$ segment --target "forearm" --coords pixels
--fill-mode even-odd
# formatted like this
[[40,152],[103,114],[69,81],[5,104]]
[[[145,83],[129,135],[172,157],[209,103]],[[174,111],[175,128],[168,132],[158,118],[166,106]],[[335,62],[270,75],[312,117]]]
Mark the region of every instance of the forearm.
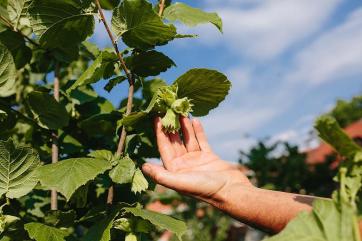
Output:
[[267,231],[276,233],[283,229],[287,223],[297,215],[300,211],[310,211],[312,208],[312,203],[315,197],[260,189],[260,188],[244,186],[235,184],[222,192],[216,201],[210,201],[210,203],[237,219],[252,226],[260,228]]

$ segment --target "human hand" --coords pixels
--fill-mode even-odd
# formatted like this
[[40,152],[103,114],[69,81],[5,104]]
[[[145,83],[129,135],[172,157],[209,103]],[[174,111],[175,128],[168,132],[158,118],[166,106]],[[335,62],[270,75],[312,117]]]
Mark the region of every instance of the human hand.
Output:
[[148,163],[144,164],[142,168],[144,173],[150,176],[155,182],[184,194],[192,196],[215,205],[227,196],[227,191],[230,187],[235,185],[252,186],[250,182],[247,178],[236,166],[222,160],[216,155],[212,151],[208,143],[201,123],[195,119],[191,122],[189,118],[181,117],[180,120],[182,128],[183,137],[183,141],[178,133],[174,134],[167,134],[162,130],[162,126],[160,118],[155,118],[155,131],[157,139],[157,143],[163,164],[163,166]]

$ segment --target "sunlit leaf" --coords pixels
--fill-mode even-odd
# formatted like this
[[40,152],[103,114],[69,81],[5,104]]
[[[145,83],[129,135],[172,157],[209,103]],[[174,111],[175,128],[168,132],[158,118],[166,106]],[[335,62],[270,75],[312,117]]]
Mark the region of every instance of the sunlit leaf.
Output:
[[131,191],[135,193],[141,192],[147,190],[148,186],[148,182],[145,178],[142,172],[139,168],[137,168],[134,173],[134,175],[132,181]]
[[217,27],[221,32],[222,30],[222,21],[220,17],[219,17],[217,13],[211,13],[205,12],[200,9],[191,7],[183,3],[177,2],[176,2],[165,9],[164,12],[163,17],[170,21],[179,21],[186,25],[191,27],[195,26],[199,24],[207,23],[211,23]]
[[40,162],[38,154],[30,147],[22,146],[16,146],[13,141],[10,139],[6,141],[0,141],[0,196],[4,195],[10,198],[18,198],[25,195],[33,189],[37,182],[35,175],[35,169],[39,166]]
[[332,146],[338,152],[343,156],[348,157],[353,157],[357,152],[361,152],[362,148],[355,143],[340,127],[337,122],[333,117],[327,116],[321,116],[316,122],[315,128],[317,129],[321,138],[326,142]]
[[16,75],[16,70],[14,60],[8,48],[4,45],[0,43],[0,96],[6,97],[14,93],[15,92],[14,88]]
[[175,82],[179,88],[177,93],[179,98],[188,97],[193,105],[192,109],[193,109],[192,115],[197,116],[203,116],[208,114],[210,110],[217,107],[219,103],[223,101],[228,93],[231,86],[230,82],[225,75],[215,70],[203,69],[191,69],[184,74],[179,77]]
[[133,161],[133,160],[128,157],[124,157],[124,158],[119,159],[116,166],[109,172],[109,176],[110,176],[113,182],[121,184],[130,183],[132,183],[133,179],[135,175],[136,167]]
[[65,241],[65,237],[69,235],[67,231],[52,227],[41,223],[32,222],[24,225],[24,229],[28,232],[30,238],[31,238],[37,241]]
[[135,216],[139,217],[150,222],[154,225],[162,229],[168,230],[176,234],[180,240],[187,229],[186,224],[182,221],[173,218],[164,214],[159,213],[147,210],[137,207],[127,207],[123,209],[126,210],[124,211],[130,213]]
[[82,2],[78,0],[55,0],[51,1],[45,0],[34,0],[29,7],[28,12],[30,19],[31,26],[35,34],[39,36],[39,40],[41,44],[47,47],[65,47],[77,44],[84,40],[93,33],[94,25],[94,19],[92,11],[84,5],[88,2]]
[[112,18],[112,27],[117,36],[122,38],[122,39],[128,46],[145,50],[153,47],[157,45],[162,45],[173,39],[176,34],[176,28],[172,25],[164,24],[159,16],[154,11],[151,4],[145,0],[124,0],[119,7],[115,8]]
[[111,168],[111,164],[106,160],[90,158],[73,158],[71,159],[63,160],[57,163],[45,165],[40,167],[37,172],[39,180],[43,186],[50,189],[54,188],[66,197],[67,200],[69,200],[73,193],[81,186],[85,184],[89,181],[94,179],[98,175],[102,173]]

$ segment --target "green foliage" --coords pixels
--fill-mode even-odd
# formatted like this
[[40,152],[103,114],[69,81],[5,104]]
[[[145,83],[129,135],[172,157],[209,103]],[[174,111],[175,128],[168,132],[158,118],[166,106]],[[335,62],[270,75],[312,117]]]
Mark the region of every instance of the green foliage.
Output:
[[37,241],[65,241],[65,237],[69,235],[67,231],[52,227],[41,223],[32,222],[24,225],[25,230],[28,232],[30,238],[31,238]]
[[101,159],[89,158],[72,158],[53,164],[45,165],[37,169],[37,175],[41,184],[47,188],[54,188],[65,196],[69,200],[73,193],[81,186],[94,179],[98,175],[102,173],[111,168],[111,164],[107,161]]
[[186,25],[191,27],[204,23],[209,23],[207,22],[214,24],[221,32],[222,30],[222,21],[220,17],[215,13],[208,13],[196,8],[191,7],[183,3],[177,2],[176,2],[165,9],[164,14],[164,18],[165,18],[170,21],[179,21]]
[[314,202],[312,213],[300,213],[297,218],[291,221],[283,232],[273,237],[265,240],[270,241],[281,241],[294,240],[298,241],[305,240],[338,241],[347,241],[359,240],[359,238],[355,235],[353,211],[349,206],[338,206],[333,201],[323,200],[319,200]]
[[349,158],[353,158],[358,152],[362,152],[362,148],[359,146],[345,134],[338,124],[334,118],[327,116],[322,116],[316,121],[316,125],[315,127],[318,131],[321,138],[326,142],[335,148],[335,150],[343,156]]
[[32,54],[31,49],[27,46],[26,45],[25,41],[21,34],[12,31],[8,29],[1,32],[0,33],[0,42],[8,48],[12,55],[17,69],[21,68],[22,67],[27,63],[29,62]]
[[[164,16],[158,16],[158,4],[143,0],[100,0],[101,7],[112,11],[112,28],[117,41],[108,45],[117,44],[119,48],[126,45],[126,49],[119,49],[125,62],[121,64],[114,49],[103,49],[85,40],[94,33],[95,20],[100,17],[94,1],[84,0],[9,0],[0,2],[0,162],[0,191],[4,205],[0,218],[1,240],[81,240],[85,241],[140,240],[155,239],[160,230],[169,229],[180,238],[186,232],[186,225],[182,221],[134,206],[138,202],[145,204],[154,200],[146,190],[155,186],[142,175],[141,167],[147,158],[159,158],[152,128],[152,118],[160,116],[165,129],[170,132],[178,132],[180,127],[179,116],[203,116],[225,99],[231,84],[224,75],[215,70],[201,69],[191,69],[176,80],[163,81],[156,76],[177,65],[172,59],[154,48],[177,38],[196,37],[177,34],[176,27],[169,22],[178,21],[188,26],[209,23],[214,24],[221,32],[222,28],[221,19],[214,13],[207,13],[180,3],[165,2]],[[134,93],[132,113],[128,116],[126,96],[119,96],[120,102],[116,109],[106,98],[98,95],[91,85],[106,79],[105,89],[109,91],[129,78],[122,88],[134,82]],[[186,236],[190,241],[194,237],[208,237],[221,241],[225,238],[230,219],[213,216],[220,221],[215,225],[203,219],[204,228],[199,234]],[[57,190],[58,210],[49,210],[51,205],[50,190]],[[122,129],[126,130],[124,149],[114,154],[118,146]],[[59,81],[59,102],[54,99],[55,75]],[[59,156],[59,162],[51,164],[52,156]],[[111,205],[108,201],[110,190],[114,190]],[[131,75],[124,74],[124,63]],[[59,155],[57,155],[55,146],[59,146]],[[212,236],[215,226],[218,232]],[[188,222],[195,227],[195,222]]]
[[137,124],[147,116],[155,114],[163,116],[161,120],[163,126],[167,132],[175,132],[180,129],[179,116],[188,116],[190,112],[195,116],[203,116],[208,114],[211,109],[216,108],[221,101],[223,101],[229,90],[231,85],[230,81],[226,77],[226,76],[214,70],[202,69],[192,69],[175,80],[173,84],[169,86],[158,80],[153,80],[145,97],[151,92],[153,96],[145,110],[139,112],[135,112],[123,118],[122,124],[126,126],[133,126]]
[[240,152],[240,157],[239,162],[253,171],[252,179],[255,179],[257,186],[262,188],[289,192],[306,194],[326,197],[330,197],[335,187],[333,180],[336,170],[330,168],[331,162],[335,160],[333,155],[332,158],[327,158],[324,163],[313,164],[313,166],[308,166],[306,162],[306,154],[301,152],[298,147],[287,143],[278,142],[269,144],[267,141],[260,141],[247,152]]
[[132,186],[131,188],[132,192],[136,193],[144,191],[148,188],[148,183],[144,176],[142,172],[139,168],[137,168],[134,173],[132,180]]
[[123,42],[130,47],[146,50],[158,45],[162,45],[175,38],[176,34],[176,28],[172,25],[165,24],[161,19],[154,11],[151,4],[145,0],[125,0],[113,11],[112,22],[112,26],[113,30],[118,37],[122,37]]
[[334,117],[341,126],[342,127],[346,127],[350,124],[361,119],[362,117],[362,96],[355,96],[357,97],[353,97],[350,101],[338,100],[336,105],[329,114]]
[[140,207],[126,207],[128,208],[124,208],[124,211],[133,215],[137,217],[139,217],[150,222],[160,228],[168,230],[174,233],[178,236],[179,239],[181,239],[182,235],[186,232],[187,228],[185,224],[181,221],[172,218],[166,215],[139,208]]
[[215,70],[201,69],[193,69],[188,71],[184,74],[179,77],[175,82],[178,87],[178,98],[188,97],[193,105],[193,112],[192,112],[194,116],[203,116],[208,114],[210,110],[217,107],[220,102],[224,100],[229,91],[231,84],[227,77],[221,73]]
[[361,166],[362,159],[361,150],[342,130],[334,118],[327,116],[322,116],[316,122],[316,129],[318,130],[320,137],[335,148],[337,152],[346,157],[346,159],[340,168],[336,180],[338,180],[340,187],[333,195],[333,200],[318,200],[313,203],[313,209],[311,213],[302,213],[296,218],[288,224],[286,228],[279,234],[266,240],[304,240],[308,239],[329,241],[346,240],[360,241],[360,237],[358,223],[358,214],[361,213],[359,202],[361,202],[362,169]]
[[0,43],[0,96],[5,97],[10,95],[14,93],[14,89],[13,89],[15,82],[16,74],[16,70],[14,60],[9,49],[7,47]]
[[79,86],[95,83],[96,82],[103,78],[107,78],[108,73],[107,72],[110,68],[114,69],[114,64],[117,60],[117,56],[113,53],[106,51],[102,51],[94,61],[92,64],[78,79],[67,91],[69,92]]
[[37,182],[35,175],[35,169],[39,166],[40,162],[38,154],[30,147],[20,146],[16,146],[10,138],[8,141],[0,141],[0,196],[4,195],[9,198],[18,198],[27,194],[33,189]]
[[141,52],[133,56],[126,59],[127,64],[132,71],[134,73],[138,75],[143,77],[152,76],[156,76],[165,71],[169,68],[176,65],[175,64],[169,57],[168,57],[162,53],[158,52],[154,50],[150,50],[152,51]]
[[87,1],[73,0],[66,0],[68,1],[58,0],[51,1],[43,0],[34,0],[29,7],[28,12],[31,26],[34,32],[39,37],[39,41],[44,47],[57,48],[55,47],[62,48],[78,44],[79,43],[84,40],[93,33],[94,25],[93,10],[87,5]]
[[49,129],[56,129],[61,128],[68,125],[69,119],[68,113],[63,105],[59,103],[51,96],[47,93],[38,91],[34,91],[29,93],[27,101],[33,115],[33,117],[38,123],[41,127]]

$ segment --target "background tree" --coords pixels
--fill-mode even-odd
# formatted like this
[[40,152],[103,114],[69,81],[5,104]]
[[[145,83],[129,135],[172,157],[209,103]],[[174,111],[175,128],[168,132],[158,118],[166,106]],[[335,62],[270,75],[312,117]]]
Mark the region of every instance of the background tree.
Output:
[[354,122],[361,119],[362,117],[362,96],[355,96],[349,101],[342,100],[338,100],[335,106],[330,112],[330,113],[338,122],[341,126],[341,127],[345,127]]

